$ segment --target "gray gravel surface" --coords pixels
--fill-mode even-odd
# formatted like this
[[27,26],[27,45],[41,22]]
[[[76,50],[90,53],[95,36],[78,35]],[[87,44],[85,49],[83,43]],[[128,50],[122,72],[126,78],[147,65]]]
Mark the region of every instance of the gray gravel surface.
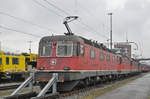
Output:
[[100,96],[95,99],[147,99],[148,96],[149,98],[150,92],[150,74],[148,74],[144,76],[141,78],[137,78],[139,79],[132,81],[134,82],[131,82],[124,86],[118,88],[109,92],[107,92],[107,93]]

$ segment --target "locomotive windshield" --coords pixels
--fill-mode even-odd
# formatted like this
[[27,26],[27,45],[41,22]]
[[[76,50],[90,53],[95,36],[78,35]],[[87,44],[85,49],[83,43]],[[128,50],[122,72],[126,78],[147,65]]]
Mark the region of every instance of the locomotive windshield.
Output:
[[73,45],[72,41],[58,41],[57,44],[56,56],[61,57],[67,57],[72,56]]
[[50,42],[46,42],[48,43],[43,44],[40,49],[40,56],[43,56],[48,57],[52,56],[52,43]]

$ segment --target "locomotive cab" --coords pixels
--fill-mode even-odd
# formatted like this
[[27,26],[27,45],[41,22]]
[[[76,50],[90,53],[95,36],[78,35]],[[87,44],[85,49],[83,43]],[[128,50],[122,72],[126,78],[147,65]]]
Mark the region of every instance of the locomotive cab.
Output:
[[67,70],[77,70],[78,64],[78,58],[80,55],[80,41],[81,41],[79,37],[73,35],[71,36],[52,36],[43,38],[40,42],[39,47],[38,65],[38,70],[54,70],[58,71]]

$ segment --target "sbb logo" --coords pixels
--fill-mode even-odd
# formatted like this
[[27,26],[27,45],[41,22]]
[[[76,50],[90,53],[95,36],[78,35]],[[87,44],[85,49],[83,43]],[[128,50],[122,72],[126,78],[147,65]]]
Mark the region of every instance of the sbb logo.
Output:
[[56,65],[56,59],[52,59],[50,63],[52,64],[50,65]]

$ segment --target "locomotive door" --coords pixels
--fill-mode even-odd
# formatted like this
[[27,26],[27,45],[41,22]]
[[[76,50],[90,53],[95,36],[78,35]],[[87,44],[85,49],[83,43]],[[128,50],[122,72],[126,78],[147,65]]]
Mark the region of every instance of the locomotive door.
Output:
[[121,63],[122,65],[122,58],[117,56],[118,67],[118,71],[122,72],[121,71],[122,67]]
[[86,55],[85,50],[85,46],[82,44],[80,44],[80,60],[79,61],[80,67],[78,68],[83,69],[85,67],[87,67],[88,63],[87,57],[84,55]]

